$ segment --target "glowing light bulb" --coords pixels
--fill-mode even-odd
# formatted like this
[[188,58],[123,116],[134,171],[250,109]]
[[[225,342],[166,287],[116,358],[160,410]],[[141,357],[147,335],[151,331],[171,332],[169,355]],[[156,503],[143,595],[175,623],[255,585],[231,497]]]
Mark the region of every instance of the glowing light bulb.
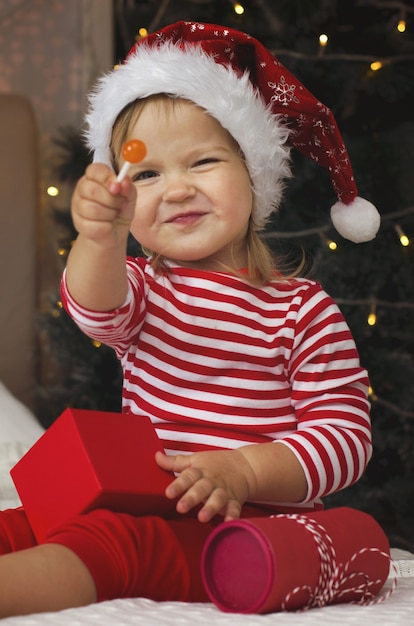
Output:
[[376,302],[372,303],[370,312],[368,316],[367,321],[368,325],[373,326],[376,324],[377,320],[376,309],[376,305],[375,303]]
[[399,238],[401,245],[405,247],[409,246],[411,242],[408,236],[405,234],[400,225],[397,224],[394,226]]
[[53,186],[49,186],[46,191],[47,191],[47,194],[52,197],[55,197],[59,195],[59,190],[57,187]]
[[51,313],[52,317],[56,318],[56,319],[60,317],[61,310],[63,309],[63,304],[60,300],[56,302],[56,307],[51,310]]
[[233,6],[234,12],[238,15],[242,15],[245,11],[244,7],[239,3],[235,2]]
[[335,241],[328,238],[324,233],[320,232],[319,235],[324,245],[325,245],[332,251],[333,251],[337,250],[338,246],[336,242]]
[[368,325],[373,326],[376,324],[377,318],[376,314],[374,313],[370,313],[367,320]]
[[406,28],[406,22],[404,19],[400,19],[398,23],[396,29],[397,27],[398,32],[403,33],[405,32]]
[[382,68],[382,64],[381,61],[375,61],[370,64],[370,69],[373,71],[377,71]]
[[371,400],[375,401],[379,398],[378,397],[375,392],[372,386],[369,386],[368,390],[368,394]]
[[319,48],[318,55],[321,56],[324,54],[325,48],[328,42],[328,36],[325,34],[321,34],[319,37]]

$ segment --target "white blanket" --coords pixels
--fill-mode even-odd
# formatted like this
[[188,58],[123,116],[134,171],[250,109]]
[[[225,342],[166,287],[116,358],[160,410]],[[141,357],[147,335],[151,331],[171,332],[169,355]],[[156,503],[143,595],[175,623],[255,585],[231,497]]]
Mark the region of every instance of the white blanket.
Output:
[[299,613],[282,613],[263,615],[241,615],[221,612],[212,604],[169,602],[159,603],[144,599],[115,600],[77,609],[71,609],[55,613],[46,613],[22,617],[8,618],[2,621],[2,626],[45,626],[49,625],[70,626],[192,626],[204,625],[209,626],[262,626],[281,625],[302,626],[344,626],[348,625],[361,626],[391,626],[395,625],[408,626],[414,623],[414,555],[393,550],[393,556],[399,565],[400,573],[406,575],[399,577],[396,589],[390,598],[383,602],[369,606],[362,606],[346,604],[328,606]]

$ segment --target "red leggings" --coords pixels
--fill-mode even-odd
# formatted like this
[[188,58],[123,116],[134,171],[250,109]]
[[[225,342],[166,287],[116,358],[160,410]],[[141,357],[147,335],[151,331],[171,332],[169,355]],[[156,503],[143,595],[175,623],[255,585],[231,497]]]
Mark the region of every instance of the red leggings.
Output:
[[[102,510],[96,510],[76,517],[49,533],[43,543],[56,543],[66,546],[79,556],[90,572],[95,582],[99,601],[127,597],[146,597],[154,600],[201,601],[208,600],[202,584],[199,564],[203,543],[214,526],[199,523],[196,519],[186,518],[168,521],[156,516],[139,517]],[[23,509],[0,511],[0,555],[36,546],[37,542]]]
[[[159,601],[191,601],[196,602],[209,601],[202,583],[200,568],[200,559],[203,546],[207,537],[220,520],[215,523],[201,523],[195,518],[180,516],[169,521],[155,516],[138,517],[106,510],[96,510],[76,517],[49,533],[43,543],[56,543],[68,547],[84,562],[95,582],[99,601],[117,598],[134,597],[145,597]],[[36,541],[24,511],[20,508],[0,512],[0,555],[36,546]],[[259,509],[249,508],[248,516],[265,514]]]

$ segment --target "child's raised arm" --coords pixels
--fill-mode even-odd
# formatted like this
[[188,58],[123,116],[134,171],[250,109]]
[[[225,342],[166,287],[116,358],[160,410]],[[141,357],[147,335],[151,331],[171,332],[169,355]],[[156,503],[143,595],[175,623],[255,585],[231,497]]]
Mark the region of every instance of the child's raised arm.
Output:
[[110,168],[102,164],[92,164],[87,169],[84,176],[77,183],[72,200],[72,217],[78,236],[68,257],[66,278],[68,289],[73,298],[83,307],[98,311],[109,311],[122,305],[127,294],[127,283],[125,262],[126,246],[130,224],[135,210],[136,191],[128,177],[117,183],[115,175]]

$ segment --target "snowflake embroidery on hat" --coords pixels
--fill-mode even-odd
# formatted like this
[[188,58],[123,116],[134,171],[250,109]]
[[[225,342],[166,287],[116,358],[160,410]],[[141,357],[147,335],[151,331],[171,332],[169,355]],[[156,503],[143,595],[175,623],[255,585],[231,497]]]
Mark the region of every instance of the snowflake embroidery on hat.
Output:
[[313,145],[318,148],[322,146],[322,142],[320,137],[317,135],[313,135]]
[[328,129],[323,120],[318,119],[320,120],[314,118],[313,121],[313,127],[319,129],[320,134],[321,136],[325,136]]
[[205,29],[205,25],[200,23],[191,23],[190,21],[190,28],[191,32],[195,32],[197,30],[203,30]]
[[229,46],[224,49],[224,52],[228,57],[231,62],[234,59],[235,55],[234,49]]
[[298,128],[302,129],[306,127],[308,123],[308,117],[304,114],[302,113],[301,112],[296,121],[297,123]]
[[270,98],[272,102],[280,102],[283,106],[287,107],[292,102],[299,103],[299,101],[295,94],[296,85],[291,85],[287,83],[285,77],[282,75],[278,84],[272,82],[268,82],[268,86],[274,91],[274,95]]
[[[316,102],[319,109],[319,113],[320,119],[318,123],[328,134],[333,134],[335,130],[335,126],[331,121],[331,113],[330,109],[320,102]],[[316,125],[315,123],[318,118],[314,118],[314,125]]]
[[[344,165],[344,169],[346,169],[349,167],[350,163],[348,152],[346,150],[344,151],[341,150],[341,154],[343,154],[343,156],[341,158],[341,163],[345,164]],[[345,146],[343,147],[345,148]]]
[[329,116],[330,111],[328,107],[323,104],[323,103],[319,101],[318,100],[316,104],[320,110],[320,114],[323,115]]

